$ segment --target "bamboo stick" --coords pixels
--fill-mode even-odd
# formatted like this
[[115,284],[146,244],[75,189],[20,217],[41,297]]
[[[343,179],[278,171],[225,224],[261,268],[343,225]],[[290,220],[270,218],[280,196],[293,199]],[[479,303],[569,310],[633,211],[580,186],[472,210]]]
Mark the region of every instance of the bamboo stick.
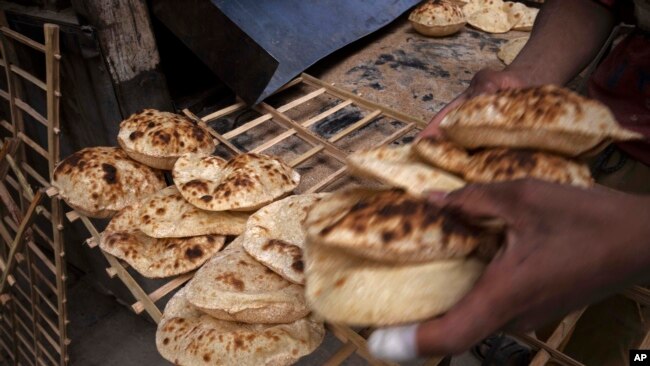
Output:
[[[548,346],[556,350],[572,332],[577,322],[584,312],[586,308],[583,308],[568,315],[563,319],[545,343]],[[541,366],[546,365],[551,358],[551,355],[544,349],[540,349],[531,362],[531,366]]]
[[207,115],[202,118],[202,120],[207,122],[230,114],[240,110],[247,106],[245,102],[236,102],[236,103],[214,112]]
[[305,73],[301,74],[302,79],[303,77],[304,82],[315,87],[326,87],[329,93],[342,99],[351,99],[357,104],[367,109],[372,110],[378,109],[382,111],[383,114],[397,120],[412,123],[421,127],[426,127],[427,122],[415,117],[406,114],[380,104],[369,101],[360,97],[355,94],[343,89],[341,89]]
[[34,220],[36,208],[43,197],[43,192],[39,190],[32,201],[21,223],[13,242],[7,261],[7,267],[3,273],[2,278],[0,281],[0,293],[4,292],[6,284],[7,277],[12,270],[16,263],[15,258],[16,253],[20,252],[24,246],[24,236],[28,228]]
[[358,349],[351,343],[345,343],[342,347],[323,364],[323,366],[337,366],[344,362],[348,358]]
[[47,119],[38,112],[35,109],[18,97],[15,97],[15,103],[17,107],[29,115],[33,118],[38,122],[47,127]]
[[16,74],[22,77],[44,91],[46,91],[46,83],[32,75],[25,70],[17,66],[12,64],[11,66],[10,64],[10,70]]
[[17,32],[12,30],[5,26],[1,26],[0,30],[3,34],[23,44],[41,52],[45,52],[45,46]]
[[[194,272],[181,275],[168,282],[164,285],[149,294],[148,296],[154,303],[175,289],[181,286],[188,281],[194,276]],[[141,312],[145,310],[143,303],[139,301],[132,305],[132,308],[136,314],[140,314]]]
[[344,166],[317,184],[311,187],[307,191],[307,193],[312,193],[321,191],[341,177],[346,174],[346,167]]
[[555,362],[562,364],[560,365],[577,366],[584,366],[583,364],[573,359],[561,352],[549,346],[545,343],[537,339],[526,334],[515,334],[514,336],[518,339],[527,344],[535,349],[539,350],[543,350],[549,353]]

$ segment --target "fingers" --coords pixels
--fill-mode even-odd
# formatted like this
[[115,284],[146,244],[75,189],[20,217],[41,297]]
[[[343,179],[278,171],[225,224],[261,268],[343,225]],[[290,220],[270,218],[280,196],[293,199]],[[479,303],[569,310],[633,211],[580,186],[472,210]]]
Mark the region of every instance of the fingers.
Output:
[[435,194],[429,196],[429,200],[443,206],[451,207],[459,210],[470,216],[482,218],[499,218],[504,220],[509,223],[513,213],[513,208],[517,203],[518,191],[517,186],[508,181],[503,183],[483,184],[471,184],[458,190],[449,193],[445,195]]

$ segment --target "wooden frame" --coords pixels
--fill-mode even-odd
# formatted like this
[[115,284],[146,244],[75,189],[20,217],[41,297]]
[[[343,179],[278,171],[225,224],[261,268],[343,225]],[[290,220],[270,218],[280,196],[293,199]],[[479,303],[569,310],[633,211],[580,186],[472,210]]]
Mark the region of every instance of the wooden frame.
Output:
[[[43,24],[43,44],[8,28],[4,14],[0,12],[0,65],[4,70],[8,90],[0,90],[0,98],[8,103],[11,120],[0,120],[0,129],[13,138],[3,140],[3,151],[7,148],[8,152],[2,161],[7,161],[7,167],[0,165],[0,193],[4,210],[0,223],[0,256],[16,263],[11,274],[7,273],[7,293],[0,295],[0,302],[4,306],[0,323],[0,349],[5,351],[14,364],[37,365],[66,365],[68,361],[67,348],[70,342],[67,336],[66,291],[65,285],[66,272],[62,231],[63,226],[61,201],[58,197],[44,200],[43,190],[49,188],[53,170],[59,160],[59,105],[61,96],[59,74],[60,70],[59,27],[52,24]],[[28,47],[45,58],[44,81],[20,66],[16,51],[17,47]],[[44,94],[44,108],[32,105],[25,92],[29,87]],[[39,141],[43,135],[47,136],[45,141]],[[24,243],[24,248],[20,247],[17,243]]]
[[[362,98],[348,91],[335,87],[309,75],[303,74],[282,88],[276,94],[287,91],[299,85],[307,86],[313,89],[278,107],[274,107],[264,102],[254,107],[249,108],[240,100],[200,118],[187,109],[182,112],[208,129],[212,135],[231,156],[243,153],[245,149],[238,147],[234,141],[240,136],[265,124],[274,124],[284,130],[275,134],[248,151],[260,153],[278,146],[292,137],[296,137],[311,147],[287,162],[294,168],[301,168],[304,163],[318,156],[327,156],[339,163],[340,167],[309,187],[305,188],[303,192],[315,192],[324,191],[337,182],[346,177],[345,160],[347,153],[336,144],[383,117],[399,122],[401,126],[380,140],[376,145],[391,144],[410,133],[414,133],[426,126],[426,122]],[[155,303],[193,278],[193,272],[176,276],[150,293],[145,292],[128,270],[129,265],[107,253],[102,252],[110,265],[106,270],[110,277],[118,277],[127,287],[135,298],[131,308],[137,315],[146,312],[157,324],[161,318],[163,309]],[[567,316],[545,342],[526,335],[513,335],[536,351],[532,364],[544,365],[551,361],[558,364],[576,366],[581,364],[561,352],[584,309]],[[329,366],[339,365],[355,352],[373,365],[391,365],[391,363],[374,359],[367,349],[366,341],[369,331],[354,332],[350,327],[334,324],[327,324],[327,329],[343,343],[342,347],[323,363]],[[366,115],[326,137],[314,133],[312,127],[348,107],[355,107],[363,110]],[[338,103],[299,122],[287,115],[287,112],[321,96],[327,96],[338,99]],[[209,123],[247,109],[255,110],[259,115],[223,133],[218,133]],[[66,216],[70,221],[81,220],[92,236],[85,242],[92,248],[97,248],[101,235],[89,218],[70,210]],[[425,365],[437,365],[443,358],[433,358],[426,361]],[[56,189],[49,189],[48,194],[54,197],[57,193]]]

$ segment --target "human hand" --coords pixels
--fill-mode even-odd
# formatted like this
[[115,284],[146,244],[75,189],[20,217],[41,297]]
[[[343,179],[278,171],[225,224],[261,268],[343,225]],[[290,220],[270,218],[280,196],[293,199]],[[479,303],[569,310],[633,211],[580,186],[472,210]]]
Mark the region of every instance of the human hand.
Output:
[[438,112],[432,119],[424,130],[419,135],[420,138],[427,137],[435,137],[441,135],[438,127],[443,118],[450,112],[455,109],[466,100],[475,96],[486,93],[494,93],[501,90],[526,87],[529,83],[519,73],[512,71],[497,71],[489,69],[484,69],[475,74],[468,88],[460,94]]
[[[596,301],[616,291],[650,277],[650,252],[648,248],[650,198],[625,194],[602,188],[584,189],[532,180],[520,180],[493,184],[467,186],[444,197],[432,196],[432,200],[449,207],[455,207],[475,217],[498,217],[504,220],[507,228],[505,245],[486,268],[485,272],[466,296],[443,316],[418,325],[381,330],[369,340],[370,350],[380,357],[404,359],[418,355],[444,355],[461,353],[491,334],[501,330],[528,331],[536,328],[571,311]],[[393,344],[388,348],[384,343],[389,341]]]

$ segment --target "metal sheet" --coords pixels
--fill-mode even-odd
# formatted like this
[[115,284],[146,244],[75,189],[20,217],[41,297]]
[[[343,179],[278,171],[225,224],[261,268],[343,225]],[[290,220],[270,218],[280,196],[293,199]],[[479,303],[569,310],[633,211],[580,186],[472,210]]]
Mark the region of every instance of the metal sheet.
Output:
[[256,104],[317,61],[346,45],[367,35],[388,24],[418,2],[418,0],[358,0],[354,1],[332,0],[309,1],[301,0],[211,0],[212,8],[203,0],[180,1],[166,0],[153,0],[154,13],[230,87],[249,104]]

